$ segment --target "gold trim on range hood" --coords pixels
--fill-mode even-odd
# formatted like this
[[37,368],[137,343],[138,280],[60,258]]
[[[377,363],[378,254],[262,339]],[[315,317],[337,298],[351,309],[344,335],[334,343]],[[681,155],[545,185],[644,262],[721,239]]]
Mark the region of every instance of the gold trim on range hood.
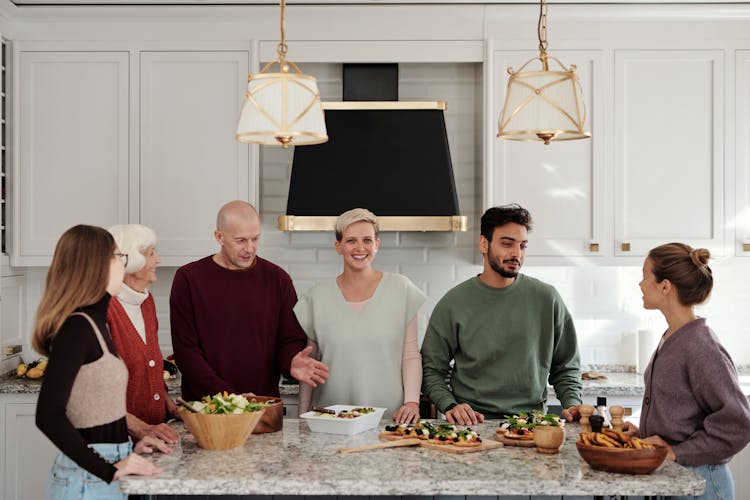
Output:
[[[443,216],[378,216],[379,231],[410,231],[433,232],[466,232],[468,228],[468,217],[459,215],[447,215]],[[447,102],[442,100],[435,101],[333,101],[321,103],[324,110],[395,110],[404,109],[447,110]],[[338,216],[311,216],[279,215],[278,220],[278,229],[282,231],[333,231],[335,227],[335,222]]]
[[[468,216],[453,215],[455,216],[381,216],[377,217],[380,231],[435,231],[464,232],[468,230]],[[335,223],[338,216],[309,216],[279,215],[278,220],[278,228],[282,231],[334,231]]]
[[321,103],[324,110],[443,110],[447,110],[447,102],[442,100],[435,101],[333,101]]

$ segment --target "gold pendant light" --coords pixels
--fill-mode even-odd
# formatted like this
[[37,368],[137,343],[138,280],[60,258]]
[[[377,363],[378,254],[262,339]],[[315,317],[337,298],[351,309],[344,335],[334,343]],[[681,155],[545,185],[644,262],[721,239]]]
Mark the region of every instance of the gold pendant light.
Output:
[[[325,143],[328,139],[323,112],[316,80],[313,76],[303,75],[297,65],[286,59],[287,49],[284,26],[285,10],[285,0],[280,1],[281,10],[280,19],[281,33],[280,42],[277,47],[278,58],[264,67],[258,74],[248,76],[248,86],[239,121],[236,138],[240,142],[255,143],[269,145],[280,145],[284,147]],[[280,72],[272,73],[267,71],[276,64]]]
[[[546,144],[555,141],[590,138],[592,133],[585,131],[586,112],[582,89],[574,64],[567,68],[556,58],[548,56],[546,34],[547,0],[541,0],[538,27],[538,34],[540,55],[526,62],[519,70],[514,72],[511,66],[507,70],[510,75],[503,109],[499,121],[499,130],[497,136],[502,139],[525,141],[542,141]],[[533,61],[541,62],[541,70],[525,69]],[[553,71],[549,69],[550,59],[561,68]]]

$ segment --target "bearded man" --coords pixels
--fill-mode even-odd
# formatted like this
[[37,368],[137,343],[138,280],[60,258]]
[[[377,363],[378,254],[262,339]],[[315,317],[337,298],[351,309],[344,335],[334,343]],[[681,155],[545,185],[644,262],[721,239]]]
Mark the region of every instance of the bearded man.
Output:
[[532,219],[528,211],[517,204],[489,208],[482,216],[479,247],[483,257],[483,272],[451,289],[437,304],[431,316],[421,351],[423,367],[423,391],[449,422],[465,425],[477,424],[487,418],[497,418],[534,410],[546,411],[547,383],[551,384],[563,406],[562,416],[570,421],[578,418],[578,407],[581,403],[581,372],[576,332],[572,318],[555,287],[519,272],[524,261]]

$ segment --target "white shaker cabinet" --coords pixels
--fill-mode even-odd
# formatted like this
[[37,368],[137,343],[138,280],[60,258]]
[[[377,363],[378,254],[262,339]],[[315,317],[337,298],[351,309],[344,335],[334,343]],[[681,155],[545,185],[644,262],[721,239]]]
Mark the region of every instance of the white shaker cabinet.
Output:
[[14,193],[12,266],[48,265],[57,240],[64,230],[79,223],[107,226],[128,219],[129,123],[129,56],[127,51],[106,52],[50,51],[25,50],[20,42],[16,48],[14,87],[15,144],[13,185]]
[[59,452],[55,446],[36,428],[35,417],[37,394],[2,394],[0,398],[0,423],[5,423],[0,439],[0,464],[3,480],[0,492],[0,499],[9,500],[45,499],[48,475],[55,457]]
[[49,265],[56,241],[65,229],[81,222],[105,227],[120,223],[142,223],[155,229],[163,265],[178,266],[209,254],[217,248],[213,237],[216,213],[224,203],[236,199],[258,202],[258,148],[235,141],[236,126],[245,93],[250,63],[250,49],[241,43],[165,44],[130,42],[106,45],[118,50],[104,51],[94,42],[71,43],[82,51],[54,51],[50,42],[18,43],[16,86],[18,143],[14,181],[13,266]]
[[159,238],[158,246],[163,265],[179,265],[214,252],[217,244],[213,237],[217,211],[225,203],[234,199],[257,200],[257,172],[251,173],[249,146],[235,140],[236,126],[246,89],[249,61],[248,51],[145,51],[140,53],[140,164],[138,189],[139,197],[138,214],[132,214],[130,219],[154,228]]
[[[574,64],[582,84],[587,112],[587,130],[592,131],[594,139],[554,142],[548,145],[538,142],[523,142],[497,139],[497,122],[504,104],[508,77],[507,68],[512,67],[516,71],[530,58],[538,55],[538,51],[494,51],[492,62],[492,116],[488,123],[491,127],[487,135],[492,153],[490,167],[486,170],[485,207],[517,202],[530,211],[534,220],[534,236],[526,254],[531,257],[556,257],[561,255],[597,258],[606,253],[611,246],[606,237],[608,187],[605,179],[605,128],[604,123],[608,74],[604,52],[591,50],[558,50],[551,54],[567,66]],[[541,64],[534,60],[525,70],[538,70]],[[550,70],[558,70],[558,66],[550,61]]]
[[737,218],[735,251],[736,255],[750,256],[750,49],[736,52],[736,104],[734,108],[736,115],[735,121],[736,125],[735,139],[736,143],[736,196]]
[[653,246],[672,241],[680,241],[696,246],[709,248],[713,254],[724,254],[726,239],[724,221],[724,109],[725,103],[724,52],[720,50],[616,50],[615,55],[615,95],[614,118],[615,191],[614,202],[615,255],[644,256]]

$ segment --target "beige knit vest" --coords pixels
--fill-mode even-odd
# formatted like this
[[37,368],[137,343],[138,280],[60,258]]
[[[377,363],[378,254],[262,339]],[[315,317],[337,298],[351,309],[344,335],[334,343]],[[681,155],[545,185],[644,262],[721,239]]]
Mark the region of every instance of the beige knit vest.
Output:
[[73,384],[66,408],[66,414],[75,428],[88,428],[111,423],[126,416],[126,394],[128,379],[128,371],[126,365],[121,359],[110,352],[99,328],[90,316],[81,312],[75,312],[71,314],[84,316],[90,323],[101,347],[103,354],[99,359],[81,366]]

